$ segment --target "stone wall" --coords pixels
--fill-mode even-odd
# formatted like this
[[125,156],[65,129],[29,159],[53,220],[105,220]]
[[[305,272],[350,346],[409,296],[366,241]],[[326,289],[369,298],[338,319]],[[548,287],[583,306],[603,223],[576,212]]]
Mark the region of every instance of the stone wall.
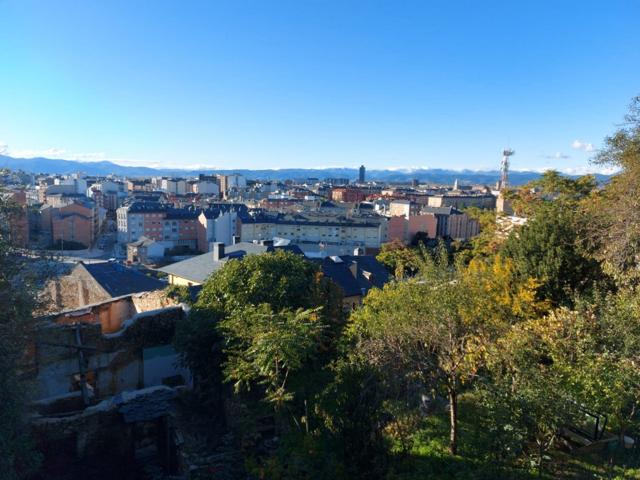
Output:
[[61,276],[48,282],[46,289],[50,300],[47,312],[55,312],[79,308],[88,305],[106,301],[112,298],[95,280],[82,265],[76,265],[69,275]]
[[177,473],[176,452],[172,423],[170,417],[178,391],[165,386],[158,386],[112,397],[81,411],[64,414],[35,414],[31,420],[31,430],[40,449],[44,454],[44,470],[56,478],[138,478],[134,473],[140,466],[138,453],[143,450],[153,453],[152,461],[167,474]]

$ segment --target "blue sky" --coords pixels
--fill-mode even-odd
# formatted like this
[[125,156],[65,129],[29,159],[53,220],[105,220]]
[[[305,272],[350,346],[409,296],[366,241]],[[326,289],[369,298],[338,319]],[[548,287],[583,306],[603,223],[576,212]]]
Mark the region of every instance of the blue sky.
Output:
[[257,1],[0,0],[0,146],[0,150],[13,155],[112,160],[120,163],[183,167],[260,168],[357,166],[363,163],[370,169],[420,167],[497,169],[502,148],[508,145],[517,150],[512,163],[515,169],[557,168],[572,172],[589,168],[588,159],[621,120],[632,96],[640,94],[640,1],[404,1]]

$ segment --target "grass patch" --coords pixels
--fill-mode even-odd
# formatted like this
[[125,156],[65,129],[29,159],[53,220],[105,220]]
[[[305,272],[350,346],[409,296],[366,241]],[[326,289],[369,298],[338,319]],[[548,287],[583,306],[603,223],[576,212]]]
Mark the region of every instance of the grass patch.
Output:
[[400,444],[392,441],[393,460],[387,480],[449,479],[464,480],[504,479],[509,480],[557,479],[613,479],[617,480],[640,479],[640,450],[627,450],[616,448],[606,449],[600,452],[588,454],[570,453],[559,450],[552,451],[541,475],[533,466],[523,453],[511,461],[498,461],[488,447],[491,443],[486,431],[482,429],[479,419],[483,413],[481,406],[477,404],[473,395],[468,393],[460,397],[459,410],[459,455],[451,455],[448,450],[449,430],[449,420],[448,411],[439,411],[421,420],[419,427],[411,437],[411,446],[408,451],[401,448]]

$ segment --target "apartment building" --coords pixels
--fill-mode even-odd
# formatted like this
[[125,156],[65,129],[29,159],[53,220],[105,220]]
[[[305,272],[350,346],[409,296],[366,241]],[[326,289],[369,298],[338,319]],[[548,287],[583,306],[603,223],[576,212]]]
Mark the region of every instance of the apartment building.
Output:
[[410,217],[419,213],[421,205],[416,202],[409,200],[394,200],[389,203],[388,211],[388,215],[392,217],[399,216],[409,219]]
[[197,180],[193,180],[189,182],[191,187],[190,192],[201,195],[206,195],[210,196],[219,197],[220,193],[220,188],[217,177],[210,175],[206,175],[200,174]]
[[240,233],[241,241],[248,242],[272,239],[276,237],[289,240],[294,243],[316,243],[361,246],[374,249],[379,247],[388,240],[387,219],[382,217],[359,221],[336,217],[335,219],[322,221],[309,219],[303,217],[269,216],[258,215],[253,217],[249,216],[240,219]]
[[457,209],[462,209],[471,206],[486,209],[494,209],[496,206],[496,197],[489,193],[466,194],[452,193],[444,193],[446,194],[432,195],[429,196],[427,205],[431,207],[453,207]]
[[162,178],[160,184],[160,188],[164,191],[171,194],[184,195],[187,193],[187,181],[182,178]]
[[236,190],[243,189],[247,186],[246,179],[243,175],[237,174],[232,174],[228,175],[217,175],[220,191],[222,195],[226,198],[231,190]]
[[239,216],[247,215],[247,209],[246,205],[242,204],[216,203],[209,206],[201,211],[198,217],[198,228],[197,247],[200,252],[208,252],[211,244],[215,242],[220,242],[229,245],[234,243],[234,239],[240,236],[240,228],[238,220]]
[[123,243],[129,243],[137,240],[142,236],[156,240],[162,240],[163,222],[167,211],[171,206],[167,204],[158,202],[133,201],[132,203],[119,207],[116,212],[118,242]]
[[389,220],[388,233],[388,241],[398,240],[408,244],[413,241],[417,233],[425,233],[428,238],[448,238],[465,241],[479,234],[479,224],[477,220],[471,218],[465,213],[450,207],[428,207],[422,206],[419,211],[413,212],[409,216],[401,215],[392,216]]
[[118,241],[122,243],[130,243],[136,241],[142,236],[157,241],[169,241],[175,246],[183,246],[193,249],[197,249],[198,227],[198,218],[200,211],[193,209],[177,209],[168,204],[157,202],[145,202],[135,201],[117,209],[116,219],[117,223]]
[[100,220],[95,203],[88,200],[84,202],[76,202],[57,208],[53,207],[50,213],[51,223],[51,237],[54,242],[60,242],[63,247],[65,242],[74,242],[88,248],[92,246],[96,239],[100,228]]

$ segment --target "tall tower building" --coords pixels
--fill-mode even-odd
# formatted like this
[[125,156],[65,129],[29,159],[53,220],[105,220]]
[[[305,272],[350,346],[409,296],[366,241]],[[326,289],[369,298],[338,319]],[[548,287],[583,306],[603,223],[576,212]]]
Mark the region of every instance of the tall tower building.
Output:
[[359,174],[358,183],[363,184],[365,183],[365,174],[366,170],[364,165],[361,165],[359,169]]

